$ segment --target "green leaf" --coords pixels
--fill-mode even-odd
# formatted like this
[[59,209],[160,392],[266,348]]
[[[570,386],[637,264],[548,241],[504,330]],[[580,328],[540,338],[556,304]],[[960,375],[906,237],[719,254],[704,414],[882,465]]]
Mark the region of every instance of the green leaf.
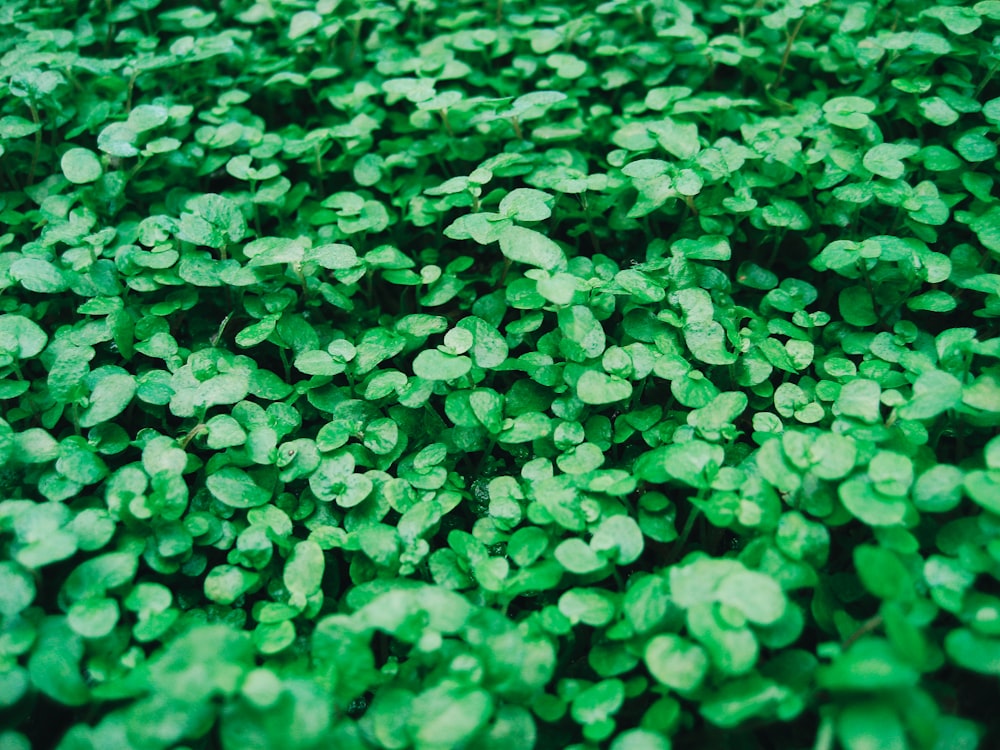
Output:
[[526,188],[516,188],[509,193],[501,200],[498,211],[501,215],[523,222],[536,221],[542,221],[549,218],[552,214],[553,196],[543,191]]
[[84,486],[96,483],[108,475],[108,468],[104,461],[94,453],[93,448],[78,436],[71,436],[60,443],[59,457],[56,463],[56,470],[69,480]]
[[413,362],[413,370],[415,375],[428,381],[448,381],[463,377],[471,370],[472,361],[469,357],[447,354],[435,349],[433,350],[424,350],[418,353]]
[[632,396],[633,389],[631,383],[623,378],[594,370],[587,370],[581,375],[576,384],[576,395],[583,403],[597,405],[613,403],[626,400]]
[[[490,212],[481,212],[461,216],[444,229],[445,236],[455,240],[472,239],[480,244],[486,245],[499,240],[509,230],[513,228],[512,220]],[[522,230],[527,232],[532,230]]]
[[811,447],[811,456],[813,460],[811,471],[818,477],[828,480],[837,480],[847,475],[855,466],[858,451],[856,443],[849,437],[835,433],[823,433],[817,436]]
[[868,150],[863,159],[863,163],[866,169],[879,176],[892,180],[902,177],[905,171],[903,160],[913,156],[920,150],[918,146],[907,144],[881,143]]
[[476,366],[488,370],[496,368],[507,360],[509,349],[507,343],[501,334],[491,325],[481,318],[469,315],[456,323],[457,328],[468,331],[472,334],[473,343],[470,352],[473,361]]
[[0,562],[0,612],[5,618],[12,619],[32,603],[36,594],[35,580],[28,571],[13,561],[7,560]]
[[982,507],[994,513],[1000,513],[1000,500],[998,500],[998,490],[1000,490],[1000,470],[993,469],[989,471],[972,471],[964,476],[964,489],[971,499]]
[[913,385],[913,397],[899,408],[899,415],[905,419],[927,419],[932,418],[958,405],[962,397],[962,383],[954,376],[940,370],[929,370],[920,374]]
[[668,589],[666,583],[662,577],[653,575],[646,575],[642,577],[634,576],[631,584],[625,594],[623,602],[623,611],[627,620],[638,633],[645,633],[655,628],[661,623],[671,607],[668,596]]
[[21,315],[11,314],[5,314],[0,317],[0,352],[6,352],[19,359],[29,359],[38,355],[45,347],[48,341],[48,337],[44,330],[30,319]]
[[81,660],[84,649],[81,637],[70,628],[64,617],[49,616],[45,619],[39,628],[34,647],[28,660],[28,671],[32,683],[36,689],[58,703],[68,706],[82,706],[89,700],[90,691],[81,674]]
[[569,619],[573,624],[580,622],[595,627],[600,627],[605,625],[613,619],[616,612],[615,602],[611,595],[599,589],[587,588],[574,588],[565,592],[560,598],[558,604],[559,611]]
[[88,428],[112,420],[123,412],[131,402],[136,392],[137,387],[134,377],[122,368],[111,365],[95,369],[87,375],[84,382],[90,390],[89,405],[80,413],[79,422],[81,427]]
[[865,588],[874,596],[880,599],[892,601],[913,599],[915,593],[913,581],[904,565],[892,551],[879,547],[868,545],[858,545],[853,552],[855,569]]
[[[635,269],[626,269],[619,272],[615,277],[615,281],[623,288],[642,302],[657,302],[663,299],[666,295],[663,285],[655,281],[646,275]],[[538,289],[541,293],[541,281]]]
[[715,592],[719,601],[738,610],[750,621],[759,625],[769,625],[775,623],[784,615],[787,605],[783,591],[777,581],[767,574],[749,570],[737,570],[723,578]]
[[304,10],[296,13],[291,17],[288,33],[289,40],[296,40],[310,33],[320,27],[324,20],[321,15],[313,11]]
[[446,681],[417,696],[413,702],[411,712],[406,722],[416,742],[416,748],[451,748],[460,747],[486,723],[493,709],[493,699],[489,693],[481,689],[472,689]]
[[515,226],[508,226],[502,230],[499,236],[500,248],[504,256],[511,260],[552,271],[560,270],[566,266],[565,254],[556,242],[537,231]]
[[185,707],[210,700],[217,695],[234,695],[245,675],[254,665],[254,652],[250,637],[245,633],[220,623],[196,625],[174,639],[148,662],[151,687]]
[[875,311],[872,297],[868,289],[862,286],[851,286],[841,291],[838,298],[838,305],[841,316],[847,323],[863,328],[874,325],[878,320],[878,316]]
[[548,275],[538,279],[536,284],[537,292],[554,305],[568,305],[576,298],[580,288],[580,280],[574,275],[558,272],[552,275]]
[[745,674],[751,670],[756,662],[759,654],[759,645],[751,630],[746,627],[735,625],[724,617],[716,604],[703,603],[695,606],[687,611],[686,618],[690,634],[698,641],[708,654],[713,664],[722,674],[735,676]]
[[271,491],[262,488],[243,470],[234,466],[227,466],[208,476],[206,484],[213,497],[227,506],[237,508],[253,508],[267,503],[272,497]]
[[690,123],[679,123],[668,117],[646,123],[647,128],[662,148],[679,160],[691,159],[700,151],[701,147],[698,137],[698,130],[697,125]]
[[807,213],[794,201],[780,198],[772,198],[769,205],[761,209],[761,214],[765,222],[771,226],[801,230],[808,229],[811,223]]
[[305,606],[306,599],[319,590],[323,577],[325,565],[325,560],[323,551],[317,543],[313,541],[305,540],[296,543],[285,565],[283,576],[283,581],[291,596],[290,603],[294,606]]
[[308,375],[325,376],[332,376],[343,372],[346,368],[344,363],[336,362],[330,354],[323,350],[307,350],[299,353],[293,363],[296,369]]
[[256,585],[260,578],[259,574],[245,570],[239,566],[231,565],[218,565],[208,572],[204,580],[204,593],[209,600],[222,605],[231,605],[244,594]]
[[110,634],[119,620],[120,613],[117,601],[110,598],[89,598],[74,603],[69,609],[67,615],[67,621],[71,628],[82,637],[91,639],[102,638]]
[[920,15],[936,18],[951,32],[957,35],[967,35],[977,30],[982,24],[982,20],[975,8],[965,7],[936,6],[923,11]]
[[996,254],[1000,254],[1000,207],[994,206],[987,211],[974,218],[970,225],[977,236],[982,245]]
[[941,127],[947,127],[952,125],[959,120],[960,116],[945,100],[937,96],[932,96],[921,99],[918,104],[921,113],[925,119]]
[[867,704],[859,704],[849,705],[842,709],[837,720],[836,733],[845,750],[883,750],[905,750],[909,745],[905,731],[898,715],[888,703],[872,702]]
[[72,148],[64,153],[60,161],[63,173],[68,180],[75,184],[85,184],[94,182],[100,178],[103,173],[103,168],[96,154],[91,150],[84,148]]
[[591,309],[582,305],[575,305],[558,310],[559,328],[565,338],[562,345],[567,357],[575,361],[582,361],[599,356],[604,352],[606,345],[606,337],[603,327]]
[[701,684],[708,672],[710,664],[707,656],[702,648],[678,635],[670,634],[655,635],[648,641],[644,650],[644,660],[650,672],[658,682],[674,690],[684,693],[696,690]]
[[564,568],[571,573],[582,574],[592,573],[604,567],[605,563],[587,543],[577,538],[571,538],[565,540],[558,545],[554,552],[555,557]]
[[605,721],[616,714],[623,705],[625,697],[624,683],[618,679],[607,679],[594,684],[583,690],[574,697],[571,706],[571,715],[579,723],[585,726]]
[[611,745],[609,750],[670,750],[669,741],[664,734],[644,729],[629,729],[617,735]]
[[263,237],[252,241],[243,248],[243,252],[250,260],[248,265],[252,267],[284,264],[289,263],[298,263],[302,261],[305,254],[305,249],[302,243],[293,239],[278,237]]
[[696,409],[688,413],[687,420],[688,424],[697,429],[700,435],[708,440],[719,440],[725,427],[731,426],[734,421],[746,408],[748,404],[748,398],[743,392],[725,392],[715,396],[710,403],[700,409]]
[[127,158],[139,155],[139,150],[136,145],[138,134],[127,122],[112,122],[103,128],[98,135],[97,144],[99,149],[110,156],[121,158]]
[[992,675],[1000,675],[1000,639],[990,637],[975,633],[967,628],[958,628],[948,633],[945,639],[945,649],[949,657],[956,663],[964,668],[983,674]]
[[871,100],[855,96],[842,96],[829,99],[824,103],[822,108],[828,122],[833,125],[853,130],[861,130],[869,124],[870,120],[867,115],[875,110],[876,105]]
[[361,262],[354,248],[348,245],[340,243],[330,243],[304,250],[303,258],[304,262],[315,263],[323,268],[335,271],[356,268]]
[[721,447],[698,440],[693,440],[688,442],[659,447],[641,455],[635,464],[633,471],[638,479],[653,483],[664,483],[670,481],[677,481],[690,486],[702,488],[708,487],[712,477],[723,463],[725,453]]
[[132,130],[139,133],[151,130],[164,124],[169,120],[169,112],[166,106],[150,104],[139,104],[132,109],[128,116],[127,123]]
[[700,361],[712,365],[729,365],[736,361],[737,355],[728,351],[726,344],[727,340],[724,328],[717,322],[713,320],[687,320],[683,329],[684,339],[693,356]]
[[917,478],[913,491],[914,506],[921,512],[934,513],[949,512],[959,505],[962,498],[962,486],[965,475],[958,467],[947,464],[938,464],[931,467]]
[[697,239],[681,239],[674,243],[671,248],[672,252],[680,253],[685,257],[692,260],[727,261],[731,259],[732,252],[730,243],[727,237],[719,235],[707,235]]
[[791,511],[783,514],[780,519],[775,540],[779,549],[786,555],[794,560],[814,560],[821,564],[826,561],[830,545],[830,533],[823,524],[809,520],[801,513],[797,511]]
[[608,554],[617,565],[630,565],[640,557],[644,546],[643,535],[636,521],[627,515],[616,515],[603,519],[595,530],[590,545],[595,551]]
[[835,403],[841,414],[858,419],[868,424],[875,424],[881,420],[880,407],[881,387],[877,381],[863,378],[858,378],[843,385]]
[[0,119],[0,138],[7,140],[12,140],[25,137],[33,134],[41,129],[41,123],[35,123],[30,120],[24,118],[16,115],[6,115]]
[[907,515],[909,504],[904,498],[886,495],[878,491],[873,481],[865,476],[854,476],[838,485],[838,495],[845,508],[854,516],[870,526],[893,526],[901,523]]
[[64,291],[70,286],[63,273],[55,264],[40,258],[21,258],[13,263],[9,269],[10,276],[20,283],[24,288],[30,291],[43,294],[56,294]]
[[217,450],[244,444],[247,435],[242,426],[231,416],[227,414],[219,414],[208,420],[205,426],[208,434],[207,443],[210,448]]
[[878,491],[885,495],[900,497],[906,496],[913,482],[913,466],[910,458],[902,454],[891,451],[877,451],[869,463],[868,473]]
[[964,134],[954,141],[955,150],[964,160],[975,163],[987,161],[995,158],[998,152],[998,147],[988,136],[988,131],[979,132],[973,131]]
[[771,680],[754,674],[743,678],[730,682],[707,698],[701,705],[701,713],[707,720],[720,727],[731,729],[755,717],[765,718],[774,714],[779,705],[787,701],[790,691]]

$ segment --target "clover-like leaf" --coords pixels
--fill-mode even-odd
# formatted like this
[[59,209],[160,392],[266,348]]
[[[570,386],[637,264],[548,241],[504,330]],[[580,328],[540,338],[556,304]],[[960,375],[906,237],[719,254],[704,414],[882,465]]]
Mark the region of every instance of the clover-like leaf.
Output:
[[95,182],[103,173],[103,169],[99,159],[90,149],[77,147],[68,150],[63,155],[60,162],[63,173],[69,181],[75,184],[85,184]]
[[39,354],[45,347],[48,341],[48,337],[44,330],[33,321],[22,315],[8,313],[0,316],[0,351],[5,352],[18,359],[29,359]]
[[227,466],[210,475],[206,480],[206,484],[209,490],[216,499],[228,506],[238,508],[250,508],[257,507],[266,503],[270,500],[272,493],[259,485],[243,470],[234,466]]
[[554,198],[543,191],[526,188],[518,188],[508,193],[501,201],[497,211],[502,215],[518,221],[543,221],[551,216]]
[[500,231],[499,239],[501,252],[509,259],[548,270],[553,271],[564,267],[566,263],[565,254],[556,242],[538,231],[516,226],[508,226]]
[[583,403],[599,405],[623,401],[631,397],[633,390],[631,383],[622,378],[595,370],[586,370],[576,382],[576,395]]
[[426,380],[434,381],[439,380],[447,381],[460,378],[468,373],[472,366],[472,360],[466,356],[448,354],[437,350],[423,350],[415,358],[413,364],[414,374]]
[[644,660],[650,672],[658,682],[682,693],[689,692],[699,687],[707,674],[710,666],[709,660],[702,648],[678,635],[670,634],[661,634],[655,636],[647,642],[644,652]]

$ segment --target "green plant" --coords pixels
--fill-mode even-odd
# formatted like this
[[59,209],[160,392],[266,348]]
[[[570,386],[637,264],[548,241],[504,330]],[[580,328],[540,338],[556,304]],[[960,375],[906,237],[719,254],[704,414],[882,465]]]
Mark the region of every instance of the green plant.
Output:
[[1000,736],[994,710],[1000,662],[1000,269],[1000,206],[996,194],[1000,4],[778,0],[558,3],[416,0],[222,1],[209,10],[167,0],[10,2],[3,5],[0,222],[0,748],[373,748],[430,750],[549,747],[663,750],[673,747],[990,748]]

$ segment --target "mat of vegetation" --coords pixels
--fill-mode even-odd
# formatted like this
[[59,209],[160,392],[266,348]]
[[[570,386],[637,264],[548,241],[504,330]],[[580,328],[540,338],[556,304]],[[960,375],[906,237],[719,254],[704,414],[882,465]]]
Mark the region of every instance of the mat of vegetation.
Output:
[[996,183],[1000,126],[1000,1],[630,0],[537,3],[526,0],[269,0],[189,4],[181,0],[8,0],[0,10],[0,749],[442,750],[760,748],[971,750],[1000,744],[1000,200]]

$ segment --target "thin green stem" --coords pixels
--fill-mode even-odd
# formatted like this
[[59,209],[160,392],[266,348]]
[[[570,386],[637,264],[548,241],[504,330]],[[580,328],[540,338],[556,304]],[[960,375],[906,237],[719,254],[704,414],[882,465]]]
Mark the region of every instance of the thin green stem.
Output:
[[178,442],[179,447],[184,451],[193,438],[202,432],[207,427],[203,422],[199,422],[181,438]]
[[517,116],[513,116],[509,119],[514,130],[515,136],[518,140],[524,140],[523,133],[519,120]]
[[42,145],[42,131],[39,113],[36,104],[31,98],[27,100],[28,105],[32,120],[37,127],[34,136],[34,144],[31,161],[26,184],[30,186],[34,183],[34,179],[40,157]]
[[978,85],[972,98],[978,100],[979,96],[984,89],[991,81],[997,71],[998,65],[995,63],[988,68],[987,72]]
[[673,544],[667,559],[667,563],[672,563],[679,557],[687,542],[694,528],[694,525],[701,513],[700,509],[692,505],[684,526],[680,534]]
[[450,138],[454,138],[455,135],[453,130],[449,121],[447,110],[446,108],[439,110],[439,115],[441,119],[445,129],[447,133]]
[[130,76],[127,87],[126,104],[126,115],[130,114],[132,110],[134,92],[139,72],[137,68],[133,70]]
[[787,38],[786,44],[778,72],[774,81],[770,84],[769,88],[776,88],[780,83],[788,64],[792,48],[797,37],[800,32],[807,15],[803,14]]
[[842,650],[845,651],[858,640],[864,636],[876,630],[883,625],[884,619],[881,613],[880,613],[862,623],[842,644]]
[[313,146],[314,156],[314,163],[317,175],[318,185],[321,196],[326,194],[323,177],[323,173],[322,158],[319,144],[315,143]]
[[832,718],[828,715],[824,715],[817,730],[816,738],[814,743],[813,750],[833,750],[835,741],[834,722]]

